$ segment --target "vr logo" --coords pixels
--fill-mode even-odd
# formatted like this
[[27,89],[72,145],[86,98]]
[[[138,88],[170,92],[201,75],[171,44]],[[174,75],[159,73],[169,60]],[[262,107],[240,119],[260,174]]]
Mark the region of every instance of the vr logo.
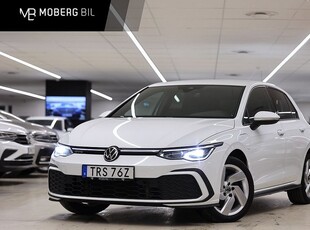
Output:
[[33,21],[35,19],[36,15],[36,9],[34,8],[28,8],[26,12],[24,13],[23,9],[21,7],[19,12],[25,19],[27,16],[28,20],[29,21]]

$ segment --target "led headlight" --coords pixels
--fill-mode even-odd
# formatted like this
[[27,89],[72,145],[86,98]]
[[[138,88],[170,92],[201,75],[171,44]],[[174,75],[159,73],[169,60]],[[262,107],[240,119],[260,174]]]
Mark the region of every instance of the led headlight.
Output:
[[53,154],[56,157],[60,157],[58,156],[65,157],[66,157],[72,154],[73,154],[72,149],[70,147],[59,144],[55,147]]
[[179,160],[184,159],[190,161],[198,161],[207,159],[209,157],[216,147],[223,145],[222,141],[221,143],[217,143],[208,145],[193,147],[184,148],[166,149],[161,151],[158,155],[159,156],[166,159],[173,160]]
[[12,132],[8,132],[2,131],[0,133],[0,140],[15,141],[17,138],[17,134]]

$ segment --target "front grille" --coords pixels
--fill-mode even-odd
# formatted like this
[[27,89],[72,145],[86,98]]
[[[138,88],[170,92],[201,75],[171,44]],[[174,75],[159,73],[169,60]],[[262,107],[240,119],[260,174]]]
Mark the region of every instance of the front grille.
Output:
[[[122,148],[118,149],[120,150],[119,154],[122,155],[154,155],[158,154],[160,150],[158,149],[141,149],[143,148],[135,149],[127,149]],[[104,155],[107,148],[99,148],[81,147],[71,147],[74,154],[87,154],[100,155]]]
[[24,145],[28,145],[30,144],[30,140],[27,135],[23,134],[18,134],[16,139],[14,141],[20,144]]
[[58,138],[57,135],[43,134],[33,134],[33,137],[36,141],[41,142],[53,143],[57,143],[58,142]]
[[87,154],[104,155],[106,148],[101,149],[97,149],[83,148],[72,147],[72,149],[73,153],[78,154]]
[[123,181],[117,180],[101,180],[97,179],[83,178],[80,176],[76,176],[66,175],[61,172],[53,170],[49,170],[49,188],[50,192],[61,195],[104,198],[129,199],[154,200],[169,200],[192,199],[199,198],[202,194],[199,186],[193,176],[189,175],[176,175],[164,176],[153,179],[145,179],[139,178],[139,179]]

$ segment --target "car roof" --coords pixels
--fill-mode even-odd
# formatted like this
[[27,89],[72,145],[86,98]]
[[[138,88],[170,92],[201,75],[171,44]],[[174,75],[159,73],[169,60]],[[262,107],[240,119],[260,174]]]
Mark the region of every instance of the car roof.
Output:
[[25,119],[28,120],[55,120],[53,119],[64,120],[68,118],[57,116],[32,116]]
[[183,85],[222,85],[241,86],[245,86],[247,87],[257,85],[265,85],[274,86],[273,84],[261,82],[260,81],[242,80],[220,79],[222,80],[216,79],[208,79],[204,80],[185,80],[175,81],[156,83],[149,86],[150,87],[166,86]]

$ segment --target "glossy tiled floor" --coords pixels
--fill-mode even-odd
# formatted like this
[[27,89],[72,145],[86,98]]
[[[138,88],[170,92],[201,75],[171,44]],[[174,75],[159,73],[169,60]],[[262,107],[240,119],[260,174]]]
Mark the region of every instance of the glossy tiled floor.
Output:
[[138,207],[124,206],[111,206],[100,214],[92,217],[83,217],[69,213],[56,202],[49,202],[47,192],[47,176],[43,174],[35,173],[27,177],[12,177],[0,178],[0,230],[12,230],[16,229],[31,230],[68,229],[72,230],[87,229],[98,229],[102,230],[111,229],[115,230],[134,229],[159,229],[164,230],[169,229],[173,230],[178,229],[194,230],[197,229],[265,229],[310,229],[310,205],[302,206],[292,205],[288,200],[285,193],[280,193],[255,199],[250,211],[246,216],[236,223],[220,224],[207,223],[198,212],[189,209],[177,210],[166,208]]

